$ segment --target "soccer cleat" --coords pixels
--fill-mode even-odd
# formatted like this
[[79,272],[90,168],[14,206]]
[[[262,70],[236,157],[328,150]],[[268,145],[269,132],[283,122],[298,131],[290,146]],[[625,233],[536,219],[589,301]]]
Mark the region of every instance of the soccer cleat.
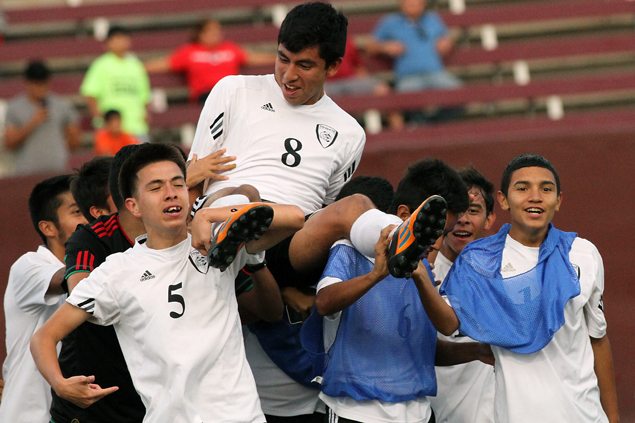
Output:
[[238,210],[222,224],[215,236],[212,236],[212,244],[207,255],[209,265],[223,271],[233,262],[243,245],[248,242],[259,239],[266,231],[270,225],[273,219],[273,210],[270,206],[263,203],[252,203]]
[[394,233],[388,251],[388,268],[392,276],[399,278],[410,278],[412,273],[416,268],[424,253],[433,245],[443,233],[446,221],[447,207],[446,201],[440,196],[434,195],[425,200],[412,214],[409,218],[400,225]]

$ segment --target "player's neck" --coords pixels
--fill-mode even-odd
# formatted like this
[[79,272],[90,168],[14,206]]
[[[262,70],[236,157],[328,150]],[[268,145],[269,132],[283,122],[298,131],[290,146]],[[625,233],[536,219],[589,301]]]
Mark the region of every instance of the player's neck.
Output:
[[119,223],[122,230],[129,239],[133,242],[138,237],[146,233],[145,227],[141,219],[134,216],[128,210],[124,208],[125,209],[119,212]]
[[448,247],[444,241],[441,245],[440,251],[439,252],[447,259],[451,262],[453,263],[456,259],[458,256],[458,254]]
[[548,226],[541,228],[531,228],[519,227],[516,225],[512,224],[508,234],[511,238],[523,245],[527,247],[540,247],[543,242],[547,236],[548,230]]
[[47,238],[46,246],[53,254],[60,261],[64,263],[65,259],[65,248],[64,243],[59,241],[57,238]]
[[147,228],[147,240],[146,244],[148,248],[159,250],[170,248],[175,246],[184,241],[187,237],[187,228],[184,224],[182,227],[176,228]]

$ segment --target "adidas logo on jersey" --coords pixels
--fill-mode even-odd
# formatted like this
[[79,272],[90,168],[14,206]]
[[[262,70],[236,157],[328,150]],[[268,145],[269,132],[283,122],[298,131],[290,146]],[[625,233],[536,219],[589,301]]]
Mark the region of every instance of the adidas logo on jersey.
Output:
[[155,276],[148,271],[146,270],[142,276],[141,275],[140,282],[141,282],[149,280],[155,278]]
[[507,265],[505,265],[501,271],[501,273],[506,272],[513,272],[517,270],[512,266],[512,264],[511,263],[507,263]]
[[267,103],[260,108],[267,111],[274,112],[275,114],[275,111],[272,106],[271,103]]

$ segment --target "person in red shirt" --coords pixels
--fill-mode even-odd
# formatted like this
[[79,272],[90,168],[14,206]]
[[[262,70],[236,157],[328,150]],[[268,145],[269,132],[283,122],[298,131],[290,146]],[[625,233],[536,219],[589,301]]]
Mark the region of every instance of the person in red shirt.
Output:
[[139,144],[138,139],[133,135],[123,132],[121,125],[121,114],[115,110],[108,110],[104,116],[104,126],[95,133],[94,154],[96,156],[104,155],[109,156],[114,156],[123,146],[135,144]]
[[206,19],[195,26],[191,42],[179,48],[167,57],[153,60],[146,62],[146,70],[150,73],[164,72],[168,71],[185,73],[190,95],[190,100],[204,103],[207,96],[216,83],[226,76],[239,74],[244,65],[273,65],[275,61],[275,54],[260,53],[247,51],[235,43],[224,39],[221,24],[217,20]]

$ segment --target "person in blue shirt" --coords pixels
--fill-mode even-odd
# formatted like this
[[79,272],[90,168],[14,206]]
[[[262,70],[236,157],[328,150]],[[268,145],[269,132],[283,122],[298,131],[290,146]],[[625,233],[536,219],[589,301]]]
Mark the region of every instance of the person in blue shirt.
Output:
[[374,30],[367,49],[370,54],[389,56],[394,60],[395,82],[395,91],[400,92],[409,92],[433,89],[454,89],[462,86],[462,81],[445,69],[443,58],[451,52],[454,42],[447,27],[441,18],[436,12],[427,10],[427,0],[400,0],[400,12],[388,15],[382,19]]

